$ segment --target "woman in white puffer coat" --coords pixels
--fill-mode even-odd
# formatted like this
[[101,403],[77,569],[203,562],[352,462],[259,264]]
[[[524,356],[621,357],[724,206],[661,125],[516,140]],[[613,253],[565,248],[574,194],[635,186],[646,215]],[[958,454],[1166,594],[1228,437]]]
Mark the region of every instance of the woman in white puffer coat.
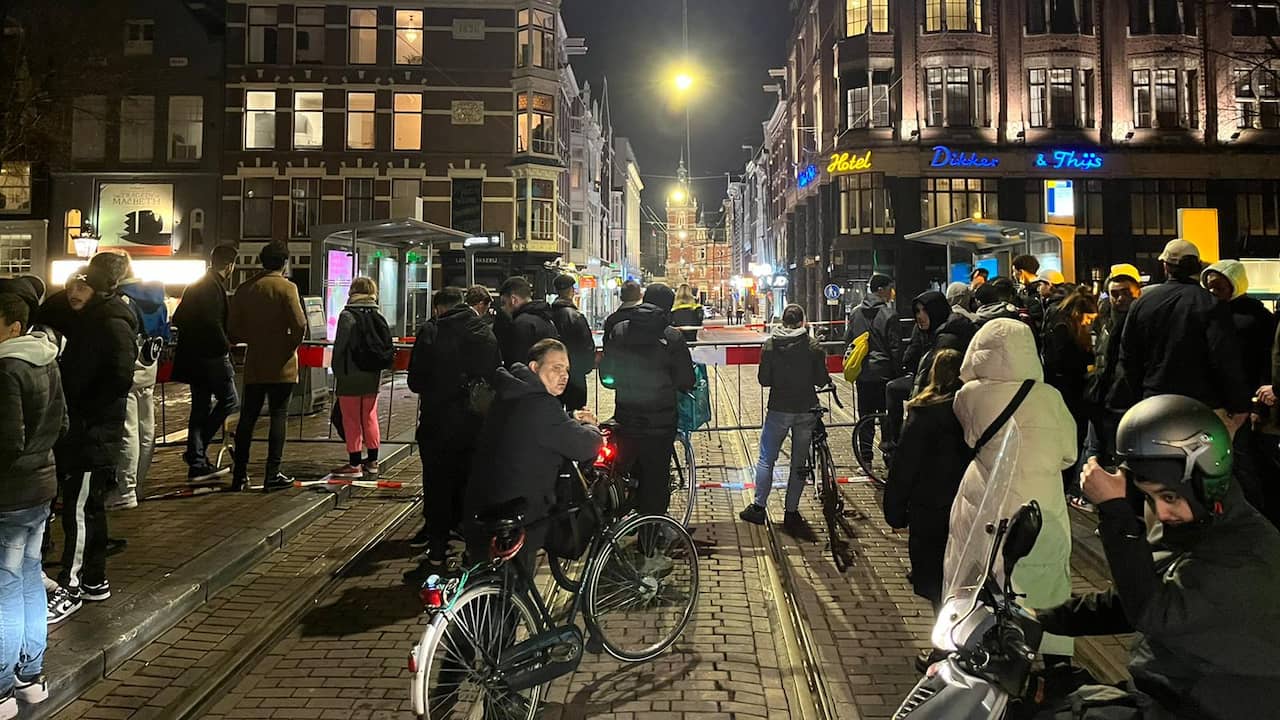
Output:
[[[1071,539],[1068,509],[1062,486],[1061,471],[1075,462],[1077,455],[1075,423],[1057,389],[1043,383],[1043,372],[1030,327],[1018,320],[1000,319],[986,323],[977,333],[968,348],[960,372],[965,383],[954,399],[954,412],[965,432],[966,441],[971,448],[1004,410],[1026,379],[1036,381],[1012,418],[978,453],[966,470],[951,511],[944,577],[951,577],[986,490],[986,486],[1006,433],[1016,424],[1019,444],[1013,469],[999,474],[1013,484],[1000,516],[1009,517],[1016,508],[1033,499],[1039,503],[1043,516],[1043,528],[1031,553],[1017,565],[1013,578],[1014,591],[1027,596],[1020,601],[1028,607],[1054,607],[1069,599],[1071,591],[1070,567]],[[1054,638],[1067,641],[1042,644],[1042,651],[1054,654],[1071,654],[1069,639]]]

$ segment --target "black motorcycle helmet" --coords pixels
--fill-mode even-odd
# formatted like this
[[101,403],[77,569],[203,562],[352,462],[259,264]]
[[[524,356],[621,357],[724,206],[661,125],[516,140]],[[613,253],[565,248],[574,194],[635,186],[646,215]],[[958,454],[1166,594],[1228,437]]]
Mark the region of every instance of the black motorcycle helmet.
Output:
[[1136,404],[1124,414],[1117,432],[1117,455],[1121,461],[1120,467],[1132,474],[1136,480],[1158,484],[1176,492],[1190,503],[1197,519],[1205,520],[1222,512],[1221,502],[1230,486],[1233,459],[1231,436],[1222,420],[1205,404],[1189,397],[1171,394],[1151,397]]

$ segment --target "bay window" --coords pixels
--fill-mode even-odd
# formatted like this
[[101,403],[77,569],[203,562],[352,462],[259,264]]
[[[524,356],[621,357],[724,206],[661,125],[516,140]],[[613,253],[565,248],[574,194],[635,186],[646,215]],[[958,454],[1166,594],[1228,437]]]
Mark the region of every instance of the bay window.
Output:
[[518,185],[519,198],[517,204],[517,239],[526,242],[532,241],[539,242],[556,241],[556,231],[555,182],[551,180],[536,179],[521,180]]
[[1027,34],[1093,34],[1093,0],[1027,0]]
[[891,79],[891,70],[871,70],[869,71],[857,71],[850,76],[850,86],[846,92],[847,103],[846,126],[848,129],[889,127],[891,120],[889,94]]
[[1250,2],[1238,0],[1232,0],[1231,4],[1232,20],[1232,34],[1238,36],[1256,36],[1269,37],[1280,35],[1280,3],[1275,0],[1269,0],[1261,2]]
[[889,21],[888,0],[846,0],[846,37],[854,37],[868,32],[873,33],[889,33]]
[[1195,0],[1129,0],[1129,35],[1161,34],[1176,35],[1196,35],[1196,17],[1198,11]]
[[984,127],[990,124],[987,101],[989,70],[982,68],[949,67],[926,69],[926,125],[933,127]]
[[925,0],[925,32],[983,32],[985,28],[983,17],[983,0]]
[[840,233],[853,235],[866,234],[892,234],[896,231],[891,197],[885,187],[885,175],[881,173],[860,173],[839,176],[840,208]]
[[1196,71],[1170,68],[1132,70],[1132,77],[1134,126],[1141,128],[1198,128],[1198,84]]
[[1028,120],[1031,127],[1079,128],[1094,127],[1094,118],[1092,88],[1093,70],[1070,68],[1037,68],[1028,71],[1029,99],[1029,113]]
[[1280,91],[1277,87],[1276,71],[1268,67],[1263,67],[1258,69],[1235,69],[1234,74],[1235,99],[1237,112],[1237,128],[1275,129],[1280,128]]
[[518,15],[517,40],[518,44],[517,67],[535,67],[547,69],[556,69],[556,19],[553,13],[536,9],[520,9]]
[[557,146],[557,136],[555,130],[555,110],[556,100],[554,96],[535,92],[521,92],[517,97],[517,153],[531,152],[540,154],[555,155]]

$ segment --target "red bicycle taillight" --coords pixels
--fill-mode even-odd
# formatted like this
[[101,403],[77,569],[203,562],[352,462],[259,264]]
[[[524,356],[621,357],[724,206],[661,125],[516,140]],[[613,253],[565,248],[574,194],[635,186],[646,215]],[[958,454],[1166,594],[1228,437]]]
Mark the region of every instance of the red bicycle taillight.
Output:
[[616,449],[611,445],[606,443],[601,446],[594,464],[597,467],[607,467],[613,460],[616,454]]
[[411,652],[409,656],[408,665],[408,671],[416,674],[418,671],[418,666],[416,654],[416,647],[415,652]]
[[427,587],[420,590],[420,597],[424,606],[430,609],[439,609],[444,606],[442,589],[437,587]]

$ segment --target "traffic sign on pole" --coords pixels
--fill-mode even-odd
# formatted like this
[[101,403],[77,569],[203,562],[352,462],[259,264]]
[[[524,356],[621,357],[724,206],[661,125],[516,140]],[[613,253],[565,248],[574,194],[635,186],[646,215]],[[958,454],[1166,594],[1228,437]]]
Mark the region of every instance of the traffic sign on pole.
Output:
[[841,294],[841,289],[839,285],[833,283],[825,286],[824,291],[824,295],[827,300],[838,300]]

